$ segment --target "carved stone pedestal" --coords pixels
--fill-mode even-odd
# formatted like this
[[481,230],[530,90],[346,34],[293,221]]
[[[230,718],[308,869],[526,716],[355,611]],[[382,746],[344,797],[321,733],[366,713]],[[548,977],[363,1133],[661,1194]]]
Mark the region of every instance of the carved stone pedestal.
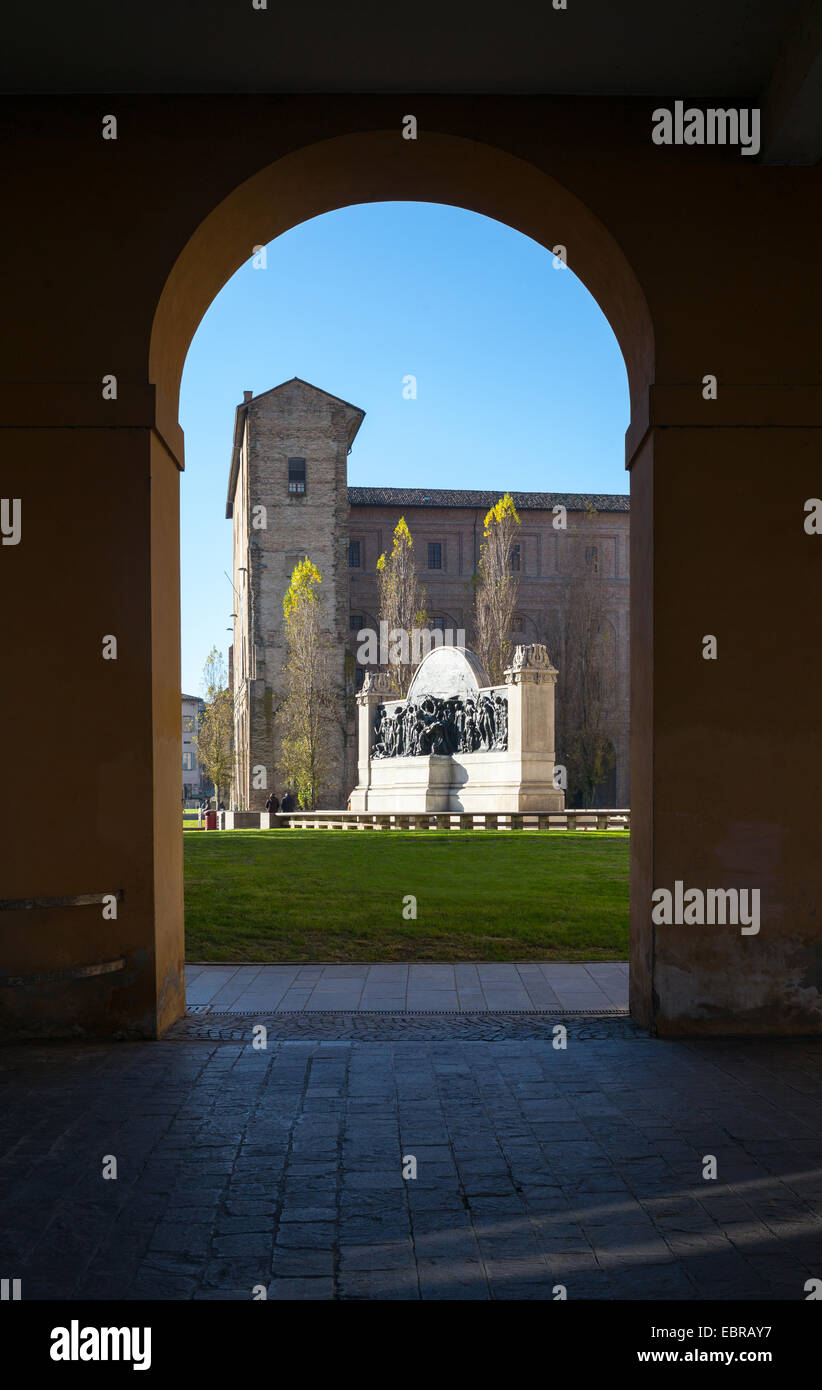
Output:
[[[436,648],[426,656],[414,676],[407,701],[392,700],[387,672],[368,676],[359,697],[359,779],[350,801],[352,811],[403,812],[551,813],[564,810],[564,792],[554,787],[554,690],[557,673],[543,645],[517,647],[503,687],[492,688],[476,656],[462,648]],[[405,750],[427,745],[434,718],[426,701],[445,703],[450,712],[447,730],[437,740],[451,739],[452,753]],[[475,716],[483,702],[497,711],[497,724],[480,729]],[[400,756],[389,752],[398,738],[402,740]],[[379,742],[375,744],[375,726],[380,727]],[[481,736],[486,747],[475,748]]]

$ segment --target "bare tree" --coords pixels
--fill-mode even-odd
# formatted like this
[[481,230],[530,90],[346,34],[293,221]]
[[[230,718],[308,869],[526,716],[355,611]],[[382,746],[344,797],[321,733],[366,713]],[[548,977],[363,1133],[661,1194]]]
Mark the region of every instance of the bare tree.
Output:
[[400,696],[405,696],[414,668],[411,657],[412,629],[426,626],[425,592],[420,584],[414,557],[413,541],[405,520],[402,516],[394,530],[391,556],[382,553],[377,562],[380,605],[379,620],[388,626],[388,660],[394,686]]
[[567,804],[588,807],[593,804],[598,786],[605,782],[613,769],[615,759],[614,746],[615,655],[613,635],[606,618],[603,582],[598,572],[594,547],[588,547],[584,558],[581,547],[576,547],[572,561],[572,576],[563,607],[549,616],[546,626],[547,641],[554,665],[558,668],[555,735],[556,761],[567,768]]
[[205,705],[198,732],[192,738],[199,760],[213,784],[217,803],[230,787],[233,767],[233,705],[222,654],[213,647],[205,663],[202,681]]
[[321,607],[316,587],[323,581],[320,572],[306,556],[294,569],[283,603],[287,655],[284,667],[288,691],[279,709],[281,748],[278,766],[287,786],[295,788],[302,807],[315,810],[319,791],[331,771],[333,756],[333,730],[338,717],[338,693],[335,688],[331,644],[321,625]]
[[510,636],[520,581],[513,566],[515,540],[520,523],[511,495],[506,493],[485,516],[483,539],[476,580],[475,596],[474,641],[477,652],[494,684],[501,682],[512,651]]

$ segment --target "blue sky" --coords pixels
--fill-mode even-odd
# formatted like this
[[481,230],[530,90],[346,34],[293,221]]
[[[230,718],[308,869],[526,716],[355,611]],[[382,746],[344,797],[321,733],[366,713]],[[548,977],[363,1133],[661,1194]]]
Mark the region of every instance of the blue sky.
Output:
[[[190,347],[182,379],[180,417],[186,438],[186,470],[182,477],[182,686],[187,693],[201,693],[202,664],[214,644],[227,656],[233,592],[224,572],[231,570],[231,524],[224,515],[235,408],[246,388],[256,395],[296,375],[361,407],[367,413],[349,459],[349,484],[466,487],[506,490],[628,492],[623,449],[629,414],[627,375],[614,334],[594,299],[569,269],[556,270],[551,252],[507,226],[472,212],[437,204],[379,203],[349,207],[311,220],[280,236],[267,247],[267,269],[253,269],[251,259],[226,284],[203,318]],[[403,399],[403,377],[417,376],[417,399]]]

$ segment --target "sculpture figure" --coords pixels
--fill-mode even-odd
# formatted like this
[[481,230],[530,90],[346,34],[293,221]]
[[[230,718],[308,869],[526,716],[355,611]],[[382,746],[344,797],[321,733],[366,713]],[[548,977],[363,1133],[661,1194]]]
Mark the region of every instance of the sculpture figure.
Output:
[[503,750],[507,748],[507,697],[484,692],[476,699],[461,700],[457,695],[444,699],[428,695],[418,702],[412,700],[399,703],[390,712],[384,704],[378,705],[374,721],[371,757],[376,758],[407,756],[447,755],[479,751]]
[[493,748],[503,750],[507,748],[507,699],[497,695],[494,699],[496,728]]
[[464,752],[475,752],[479,745],[479,730],[477,718],[477,709],[474,701],[469,699],[466,703],[465,709],[466,719],[465,745]]
[[493,747],[495,731],[495,713],[493,704],[489,696],[483,695],[479,701],[478,712],[478,730],[480,747],[485,751],[490,751]]
[[384,707],[381,703],[377,708],[373,726],[373,737],[371,753],[372,757],[381,757],[386,755],[384,740]]

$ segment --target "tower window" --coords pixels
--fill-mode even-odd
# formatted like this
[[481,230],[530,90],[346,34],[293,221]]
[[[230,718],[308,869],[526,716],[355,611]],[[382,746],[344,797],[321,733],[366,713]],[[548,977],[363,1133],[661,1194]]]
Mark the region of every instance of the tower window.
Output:
[[442,547],[441,543],[428,543],[428,569],[442,569]]
[[510,567],[512,571],[520,571],[521,567],[521,548],[519,544],[515,544],[511,546],[510,559]]
[[364,628],[364,616],[360,614],[350,614],[349,623],[351,633],[352,632],[358,632]]
[[592,546],[586,548],[585,555],[585,559],[586,567],[596,574],[599,569],[598,554],[598,547]]
[[433,616],[431,619],[431,626],[432,630],[444,631],[445,627],[445,618],[442,616]]
[[288,458],[288,491],[290,495],[304,495],[306,491],[306,460],[302,458]]
[[349,555],[348,562],[350,568],[360,568],[360,541],[349,541]]

